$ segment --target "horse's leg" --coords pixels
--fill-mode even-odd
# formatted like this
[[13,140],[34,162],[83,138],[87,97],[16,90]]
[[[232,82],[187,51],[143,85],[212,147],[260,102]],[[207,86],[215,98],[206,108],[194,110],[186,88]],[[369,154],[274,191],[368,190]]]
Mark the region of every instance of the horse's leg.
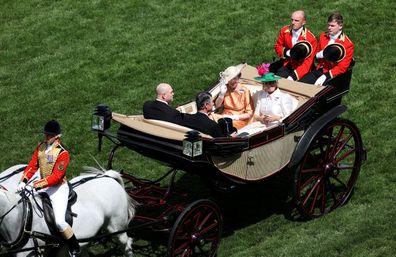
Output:
[[[108,231],[111,233],[123,230],[127,227],[128,222],[129,221],[125,220],[125,217],[117,218],[113,217],[109,222],[108,226],[107,227]],[[127,233],[122,233],[117,236],[118,240],[121,244],[125,246],[124,251],[124,255],[127,257],[132,257],[133,255],[132,249],[133,239],[128,236]]]
[[125,245],[124,254],[127,257],[132,257],[133,255],[132,247],[133,241],[133,239],[129,237],[128,237],[127,233],[123,233],[119,235],[118,238],[121,244]]

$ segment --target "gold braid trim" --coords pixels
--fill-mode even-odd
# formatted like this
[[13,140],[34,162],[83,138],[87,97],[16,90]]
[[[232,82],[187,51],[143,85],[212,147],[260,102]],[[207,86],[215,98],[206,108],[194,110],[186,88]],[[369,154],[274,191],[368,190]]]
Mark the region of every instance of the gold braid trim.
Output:
[[58,156],[62,150],[63,149],[57,146],[60,145],[55,142],[53,148],[48,152],[48,156],[52,156],[52,162],[48,162],[47,155],[45,152],[46,148],[46,144],[44,144],[40,145],[38,153],[38,158],[41,178],[44,179],[50,175],[51,175]]

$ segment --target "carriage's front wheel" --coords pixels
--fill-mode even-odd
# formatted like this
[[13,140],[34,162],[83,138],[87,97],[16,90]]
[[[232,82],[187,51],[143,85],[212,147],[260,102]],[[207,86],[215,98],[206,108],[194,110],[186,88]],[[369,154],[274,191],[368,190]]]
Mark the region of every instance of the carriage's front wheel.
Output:
[[171,231],[168,243],[168,253],[170,257],[179,257],[204,256],[213,257],[215,256],[220,243],[222,228],[222,216],[219,208],[213,201],[202,199],[194,202],[187,206],[178,217]]
[[344,204],[349,198],[352,192],[359,173],[364,154],[360,132],[354,123],[348,120],[342,119],[338,119],[328,124],[316,135],[295,172],[295,200],[300,214],[306,218],[316,218],[330,212]]

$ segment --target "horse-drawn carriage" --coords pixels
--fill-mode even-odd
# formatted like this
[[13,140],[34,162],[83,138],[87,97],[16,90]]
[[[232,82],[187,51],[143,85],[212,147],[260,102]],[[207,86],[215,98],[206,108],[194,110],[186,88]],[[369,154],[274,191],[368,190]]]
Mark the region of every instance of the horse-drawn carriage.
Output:
[[[341,102],[342,96],[348,93],[352,70],[329,80],[326,86],[315,86],[283,79],[279,80],[279,88],[293,97],[295,110],[277,124],[269,127],[249,126],[239,131],[239,136],[214,138],[202,133],[195,133],[189,128],[163,121],[144,119],[142,115],[124,115],[113,112],[105,105],[97,105],[93,117],[93,130],[98,133],[100,149],[103,137],[110,139],[115,145],[109,155],[107,168],[112,168],[114,155],[119,148],[126,147],[142,155],[159,161],[172,168],[169,172],[156,181],[141,180],[125,172],[124,178],[128,187],[127,192],[142,206],[160,206],[163,211],[154,216],[138,213],[132,223],[169,233],[168,250],[169,256],[215,256],[220,240],[222,228],[222,216],[220,210],[215,203],[209,200],[199,200],[189,204],[169,204],[168,199],[176,193],[173,189],[177,170],[195,173],[204,179],[213,188],[220,191],[232,190],[240,185],[247,185],[265,180],[275,174],[286,169],[294,173],[294,198],[296,207],[304,218],[317,218],[345,204],[351,195],[361,167],[366,155],[359,130],[353,122],[339,117],[347,109]],[[254,78],[258,74],[254,67],[247,65],[242,71],[242,75],[239,82],[249,88],[254,99],[261,86]],[[181,112],[194,113],[198,110],[194,101],[178,107]],[[220,92],[220,80],[207,89],[215,97]],[[162,187],[159,182],[168,175],[171,175],[170,187]],[[116,131],[109,129],[114,122],[119,124]]]
[[[222,212],[215,202],[207,199],[189,200],[184,192],[175,187],[177,171],[191,172],[198,175],[213,189],[221,192],[234,190],[241,186],[256,185],[283,171],[288,175],[293,176],[293,188],[295,204],[301,215],[306,218],[316,218],[328,213],[341,206],[350,198],[362,164],[366,156],[359,130],[353,122],[339,117],[347,109],[341,102],[342,96],[348,93],[352,70],[334,78],[324,86],[314,86],[283,79],[279,80],[279,88],[293,97],[294,111],[277,124],[267,127],[250,125],[238,131],[239,136],[214,138],[208,135],[194,131],[189,128],[163,121],[144,119],[142,115],[124,115],[112,112],[107,106],[98,105],[94,111],[92,128],[99,135],[99,149],[104,137],[110,139],[114,144],[108,159],[107,168],[112,169],[114,156],[119,148],[130,149],[142,155],[159,161],[170,167],[170,171],[155,181],[137,178],[129,172],[123,172],[123,183],[104,182],[88,179],[84,176],[75,178],[71,181],[77,187],[83,183],[87,186],[76,190],[97,190],[101,188],[102,194],[114,194],[116,190],[111,190],[106,193],[103,189],[112,184],[119,192],[120,184],[125,185],[126,192],[140,205],[131,222],[125,226],[125,216],[118,222],[118,229],[112,228],[108,234],[83,238],[79,237],[80,242],[88,242],[116,235],[121,236],[120,241],[125,243],[125,252],[131,254],[131,240],[124,234],[142,228],[168,234],[167,252],[169,256],[215,256],[220,242],[222,230]],[[4,246],[11,246],[12,250],[0,251],[0,255],[31,251],[39,257],[45,248],[58,247],[62,243],[50,235],[36,232],[37,224],[29,229],[25,229],[26,221],[16,233],[20,232],[17,238],[9,243],[0,234],[0,243]],[[24,196],[17,202],[14,195],[6,192],[14,190],[25,165],[18,165],[9,169],[9,173],[0,175],[1,201],[5,205],[0,216],[0,224],[8,222],[8,213],[20,209],[26,219],[35,212],[29,206],[33,201]],[[249,88],[254,99],[262,86],[253,79],[258,74],[254,67],[247,65],[242,71],[242,75],[239,82]],[[132,206],[126,199],[120,202],[113,201],[112,204],[124,203],[124,207],[108,208],[109,212],[114,211],[129,212],[129,217],[133,217]],[[193,113],[198,111],[194,101],[178,107],[184,113]],[[220,79],[208,89],[214,97],[220,92]],[[119,179],[116,174],[109,177],[106,173],[87,177],[101,177],[110,181]],[[30,248],[25,246],[21,249],[15,246],[21,244],[22,240],[28,240],[32,241]],[[75,223],[84,224],[84,214],[79,213]],[[162,181],[170,176],[170,185],[164,186]],[[114,196],[118,199],[124,198],[125,190]],[[76,208],[85,210],[84,204],[79,203]],[[116,128],[110,124],[115,122],[119,124]],[[91,204],[92,200],[86,199],[87,203]],[[47,243],[36,243],[41,240]],[[46,240],[54,239],[51,243]]]

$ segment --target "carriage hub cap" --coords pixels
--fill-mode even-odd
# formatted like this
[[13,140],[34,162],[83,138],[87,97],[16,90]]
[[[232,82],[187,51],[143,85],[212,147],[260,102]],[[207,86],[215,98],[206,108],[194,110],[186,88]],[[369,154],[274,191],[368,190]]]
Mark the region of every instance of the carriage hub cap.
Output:
[[333,163],[330,163],[326,164],[324,168],[325,174],[328,174],[334,171],[334,165]]

